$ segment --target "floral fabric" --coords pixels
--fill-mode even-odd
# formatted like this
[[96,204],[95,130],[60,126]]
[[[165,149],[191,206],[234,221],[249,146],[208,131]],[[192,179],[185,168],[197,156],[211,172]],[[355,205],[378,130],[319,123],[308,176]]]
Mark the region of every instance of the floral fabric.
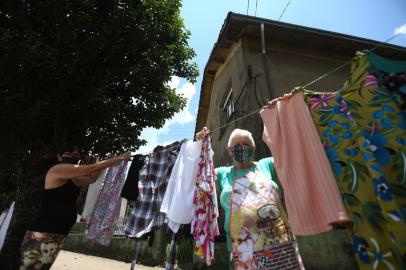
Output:
[[64,241],[67,235],[39,232],[27,231],[23,239],[21,247],[21,259],[20,270],[24,270],[37,269],[41,270],[50,269],[61,249]]
[[232,244],[232,258],[235,270],[250,269],[259,269],[263,270],[278,269],[301,269],[302,267],[296,243],[287,220],[287,215],[277,191],[270,181],[260,172],[257,170],[254,172],[249,172],[233,182],[233,191],[230,206],[231,215],[229,232]]
[[194,211],[194,215],[191,224],[191,230],[195,240],[195,254],[197,255],[205,261],[207,265],[211,265],[214,258],[214,240],[219,234],[219,230],[217,220],[219,214],[218,210],[216,190],[214,181],[217,179],[213,164],[211,142],[210,135],[206,135],[203,140],[196,178],[196,188],[193,199]]
[[[352,235],[352,245],[360,269],[405,269],[406,243],[406,117],[404,96],[406,88],[406,62],[397,62],[383,59],[375,55],[371,54],[354,58],[350,78],[345,84],[342,91],[334,93],[318,93],[305,90],[306,101],[323,142],[324,146],[337,180],[344,202],[353,222]],[[386,70],[392,66],[398,67],[390,71]]]
[[125,161],[116,166],[109,167],[100,193],[90,220],[87,237],[94,240],[98,243],[106,246],[110,244],[113,233],[115,223],[119,215],[121,200],[120,196],[125,180],[125,174],[128,162]]

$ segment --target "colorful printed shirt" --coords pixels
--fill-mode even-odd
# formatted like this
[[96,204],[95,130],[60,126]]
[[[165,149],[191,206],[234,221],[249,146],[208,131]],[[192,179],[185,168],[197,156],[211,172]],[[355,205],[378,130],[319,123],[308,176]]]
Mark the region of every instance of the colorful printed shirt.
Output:
[[406,245],[406,116],[405,107],[406,79],[406,61],[396,61],[385,59],[370,53],[361,57],[354,57],[350,77],[345,84],[342,91],[333,93],[305,92],[306,101],[323,142],[326,151],[342,194],[343,199],[354,225],[351,232],[353,249],[360,269],[405,269]]
[[191,230],[195,240],[195,254],[202,258],[206,263],[207,265],[211,265],[212,261],[214,258],[214,240],[219,234],[217,219],[219,215],[218,208],[215,184],[216,176],[213,165],[213,152],[211,148],[210,135],[206,135],[203,140],[198,167],[196,179],[196,188],[193,200],[195,214],[194,214],[191,225],[192,225]]

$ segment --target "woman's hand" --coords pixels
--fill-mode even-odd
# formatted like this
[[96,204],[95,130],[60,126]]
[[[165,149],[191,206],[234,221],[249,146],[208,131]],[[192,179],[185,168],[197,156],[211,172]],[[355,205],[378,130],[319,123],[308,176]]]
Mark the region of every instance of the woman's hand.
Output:
[[129,151],[124,153],[120,156],[121,158],[121,160],[125,161],[129,161],[131,158],[131,151],[130,153]]
[[196,140],[202,140],[206,135],[210,133],[210,131],[207,127],[203,127],[202,131],[198,132],[196,135]]

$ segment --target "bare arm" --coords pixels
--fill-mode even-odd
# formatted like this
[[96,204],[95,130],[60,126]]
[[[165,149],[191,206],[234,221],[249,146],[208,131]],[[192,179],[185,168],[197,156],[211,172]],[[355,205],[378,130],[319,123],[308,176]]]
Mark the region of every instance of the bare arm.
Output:
[[101,170],[87,176],[83,176],[74,178],[71,180],[78,186],[85,186],[93,183],[96,182],[100,175],[102,171],[103,170]]
[[63,182],[68,179],[79,179],[73,182],[78,185],[85,185],[93,182],[98,178],[94,176],[99,174],[103,169],[113,165],[121,161],[130,160],[131,156],[129,151],[120,156],[114,157],[94,164],[88,165],[59,164],[52,167],[48,172],[46,177],[45,184],[46,188],[50,188],[54,187],[59,186],[58,182]]

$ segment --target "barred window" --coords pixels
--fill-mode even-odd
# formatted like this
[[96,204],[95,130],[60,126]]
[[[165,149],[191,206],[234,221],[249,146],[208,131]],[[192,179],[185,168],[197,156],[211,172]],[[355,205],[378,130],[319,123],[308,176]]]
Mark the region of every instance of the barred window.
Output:
[[229,122],[234,112],[234,107],[233,92],[231,87],[230,90],[225,101],[223,105],[223,112],[224,120],[227,124]]

